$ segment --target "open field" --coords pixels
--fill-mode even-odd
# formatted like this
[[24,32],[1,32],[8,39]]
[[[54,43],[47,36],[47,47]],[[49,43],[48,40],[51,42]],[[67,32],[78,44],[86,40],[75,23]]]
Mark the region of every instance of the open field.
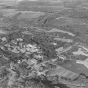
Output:
[[71,61],[73,62],[66,65],[62,66],[69,70],[75,72],[77,74],[79,74],[83,72],[87,75],[88,73],[88,68],[86,68],[83,64],[79,64],[73,61]]

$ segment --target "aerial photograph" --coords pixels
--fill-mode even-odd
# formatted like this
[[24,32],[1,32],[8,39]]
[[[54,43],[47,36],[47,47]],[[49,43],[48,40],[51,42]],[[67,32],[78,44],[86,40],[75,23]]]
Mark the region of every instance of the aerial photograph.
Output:
[[88,88],[88,0],[0,0],[0,88]]

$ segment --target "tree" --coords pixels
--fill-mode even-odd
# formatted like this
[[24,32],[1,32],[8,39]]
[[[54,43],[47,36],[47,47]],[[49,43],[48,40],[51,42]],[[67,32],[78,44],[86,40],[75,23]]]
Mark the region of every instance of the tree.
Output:
[[81,83],[85,83],[87,80],[86,76],[87,77],[84,73],[83,73],[80,73],[79,75],[75,80],[79,81]]
[[14,31],[8,34],[7,37],[7,41],[10,42],[13,40],[16,40],[18,38],[22,38],[22,34],[20,30],[16,31]]
[[80,36],[80,32],[78,31],[74,33],[76,34],[75,35],[79,37]]
[[56,84],[60,81],[58,81],[58,76],[56,75],[54,76],[53,77],[51,81],[52,81],[52,84]]
[[0,78],[2,78],[2,79],[6,77],[10,72],[6,67],[1,67],[0,70]]
[[56,53],[54,45],[49,44],[52,42],[52,38],[47,34],[44,32],[40,33],[39,33],[34,36],[32,40],[33,42],[34,40],[35,44],[37,44],[43,52],[42,54],[50,59],[51,58],[55,58],[56,57]]

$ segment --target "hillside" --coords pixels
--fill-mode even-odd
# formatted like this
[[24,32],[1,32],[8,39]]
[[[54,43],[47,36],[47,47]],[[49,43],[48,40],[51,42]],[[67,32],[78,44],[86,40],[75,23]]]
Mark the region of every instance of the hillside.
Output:
[[88,88],[88,1],[86,0],[68,0],[35,0],[37,1],[31,0],[24,0],[20,1],[14,0],[0,0],[0,88],[59,88]]

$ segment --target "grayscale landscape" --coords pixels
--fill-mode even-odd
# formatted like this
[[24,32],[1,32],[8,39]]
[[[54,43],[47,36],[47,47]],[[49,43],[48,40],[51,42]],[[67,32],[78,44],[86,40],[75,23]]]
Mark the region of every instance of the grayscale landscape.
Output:
[[88,0],[0,0],[0,88],[88,88]]

